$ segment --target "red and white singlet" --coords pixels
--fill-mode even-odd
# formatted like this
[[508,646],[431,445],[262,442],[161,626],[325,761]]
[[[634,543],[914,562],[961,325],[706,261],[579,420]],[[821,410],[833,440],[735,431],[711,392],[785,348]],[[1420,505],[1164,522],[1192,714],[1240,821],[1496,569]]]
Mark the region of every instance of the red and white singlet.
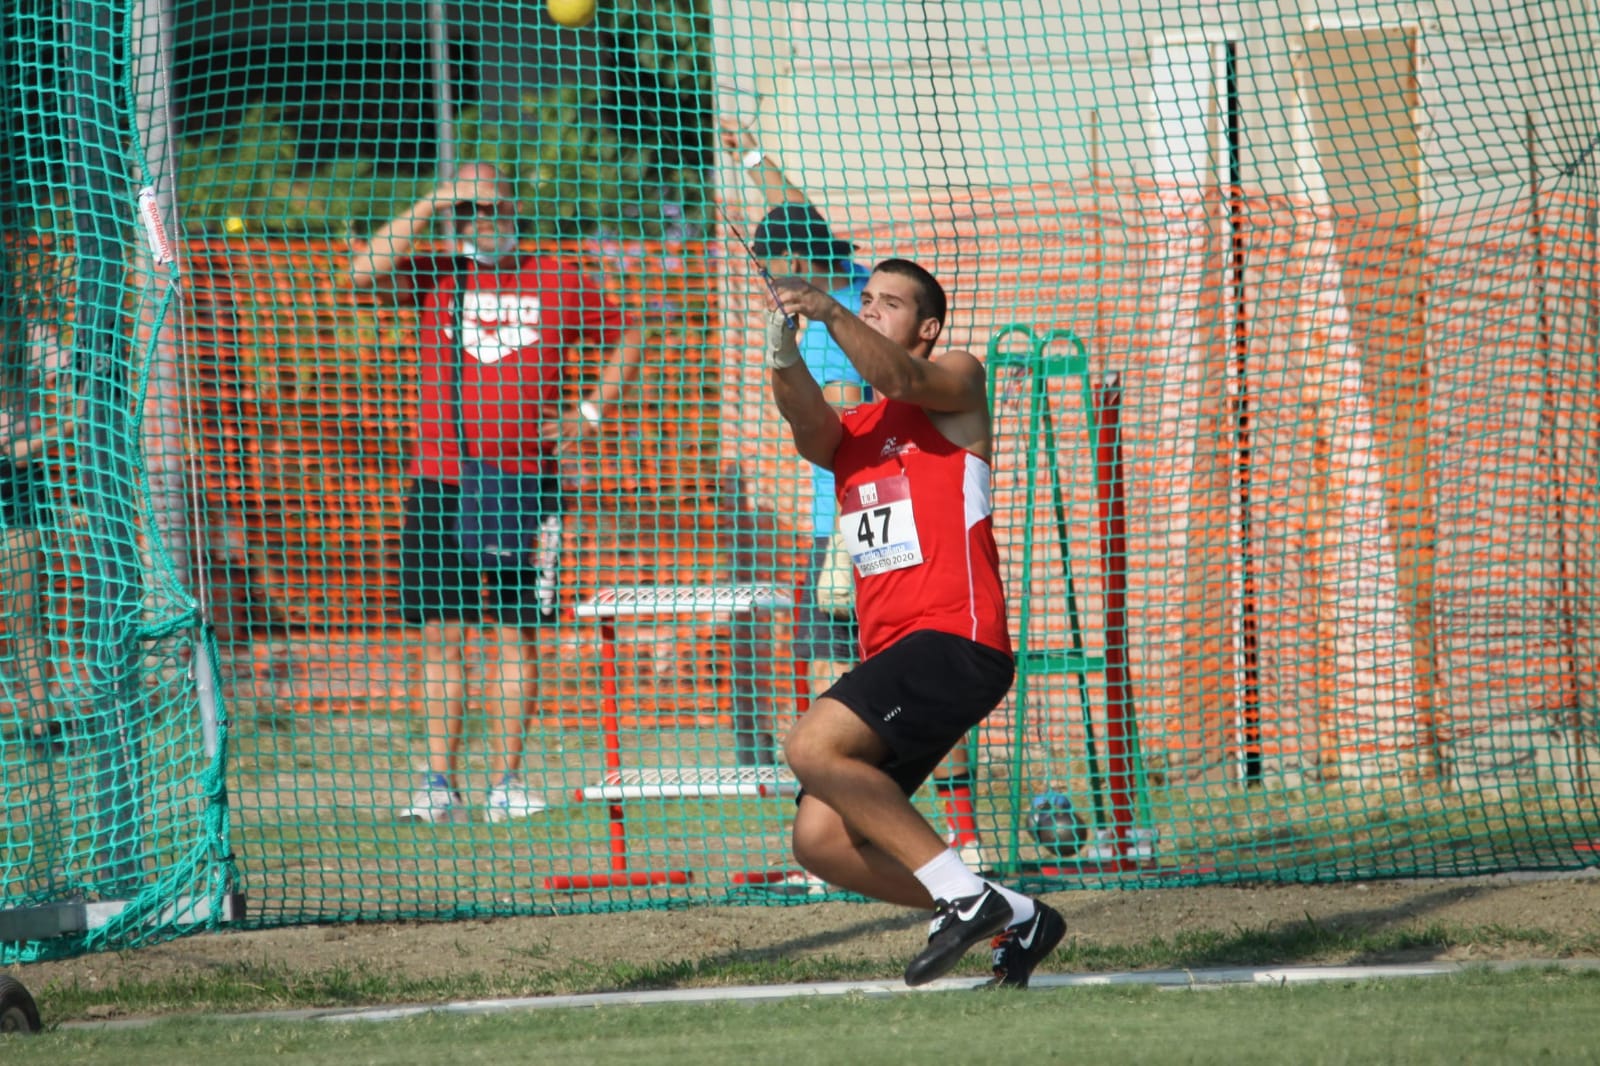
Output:
[[921,407],[887,399],[848,410],[842,416],[844,435],[833,458],[841,531],[853,559],[862,652],[867,658],[915,630],[928,629],[945,632],[1012,654],[1006,607],[992,522],[991,470],[988,462],[946,440]]
[[561,403],[564,364],[569,350],[583,344],[613,347],[628,324],[626,317],[570,263],[544,256],[530,256],[498,269],[467,263],[462,274],[461,322],[455,322],[457,280],[452,259],[437,260],[429,268],[439,282],[423,294],[419,307],[419,440],[409,474],[453,483],[460,478],[457,393],[459,389],[459,423],[475,456],[524,473],[549,473],[549,444],[541,438],[541,430],[556,414]]

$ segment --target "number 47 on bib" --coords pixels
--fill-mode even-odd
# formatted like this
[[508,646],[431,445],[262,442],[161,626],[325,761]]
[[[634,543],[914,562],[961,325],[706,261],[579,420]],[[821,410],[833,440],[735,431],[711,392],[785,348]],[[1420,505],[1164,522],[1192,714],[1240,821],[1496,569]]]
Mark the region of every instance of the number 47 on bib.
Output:
[[848,487],[840,504],[840,530],[857,572],[862,577],[920,565],[923,561],[915,520],[909,480],[902,474]]

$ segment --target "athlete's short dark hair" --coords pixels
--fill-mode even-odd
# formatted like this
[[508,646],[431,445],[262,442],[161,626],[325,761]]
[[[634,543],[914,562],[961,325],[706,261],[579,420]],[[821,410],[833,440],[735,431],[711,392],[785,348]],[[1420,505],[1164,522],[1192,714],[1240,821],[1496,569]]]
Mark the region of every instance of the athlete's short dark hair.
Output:
[[947,311],[947,298],[944,288],[930,272],[915,262],[902,258],[888,258],[875,265],[874,271],[906,277],[917,283],[916,309],[920,319],[934,318],[943,327]]

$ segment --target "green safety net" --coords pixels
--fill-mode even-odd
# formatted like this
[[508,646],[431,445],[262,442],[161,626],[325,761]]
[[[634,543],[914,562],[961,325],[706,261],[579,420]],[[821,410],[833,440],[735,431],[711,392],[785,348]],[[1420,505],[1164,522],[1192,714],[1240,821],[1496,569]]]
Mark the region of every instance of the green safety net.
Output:
[[[1591,865],[1599,839],[1596,658],[1600,370],[1600,83],[1594,3],[1118,4],[661,0],[542,4],[19,3],[4,20],[4,300],[5,468],[0,933],[13,957],[134,943],[239,916],[260,925],[812,900],[843,895],[803,875],[787,849],[795,789],[780,742],[813,690],[850,667],[849,622],[812,602],[838,507],[791,443],[761,365],[770,267],[852,300],[865,269],[892,255],[923,263],[950,294],[940,345],[984,360],[994,428],[991,501],[1019,667],[1014,690],[936,772],[915,803],[977,869],[1040,890],[1433,876]],[[861,402],[857,374],[809,324],[802,343],[836,403]],[[90,931],[19,933],[27,918],[88,901],[122,905]]]
[[4,779],[0,866],[0,957],[8,959],[138,943],[215,923],[233,889],[223,794],[224,724],[215,696],[213,651],[186,583],[201,514],[190,506],[182,469],[186,411],[168,351],[179,320],[176,269],[170,243],[148,209],[150,241],[140,223],[141,189],[153,179],[149,151],[158,144],[153,111],[134,109],[130,96],[149,100],[152,71],[132,58],[126,9],[103,3],[46,4],[24,0],[5,14],[2,129],[9,148],[0,180],[0,244],[5,269],[0,294],[0,708],[0,770]]

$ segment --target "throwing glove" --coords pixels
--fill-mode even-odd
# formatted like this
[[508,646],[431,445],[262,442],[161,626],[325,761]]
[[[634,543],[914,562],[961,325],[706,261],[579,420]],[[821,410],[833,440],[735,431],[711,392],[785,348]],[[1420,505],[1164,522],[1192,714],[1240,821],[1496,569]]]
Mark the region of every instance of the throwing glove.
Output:
[[792,366],[800,361],[801,357],[797,344],[797,331],[789,325],[785,313],[780,309],[775,309],[769,313],[766,329],[766,361],[768,366],[774,369],[782,369]]

